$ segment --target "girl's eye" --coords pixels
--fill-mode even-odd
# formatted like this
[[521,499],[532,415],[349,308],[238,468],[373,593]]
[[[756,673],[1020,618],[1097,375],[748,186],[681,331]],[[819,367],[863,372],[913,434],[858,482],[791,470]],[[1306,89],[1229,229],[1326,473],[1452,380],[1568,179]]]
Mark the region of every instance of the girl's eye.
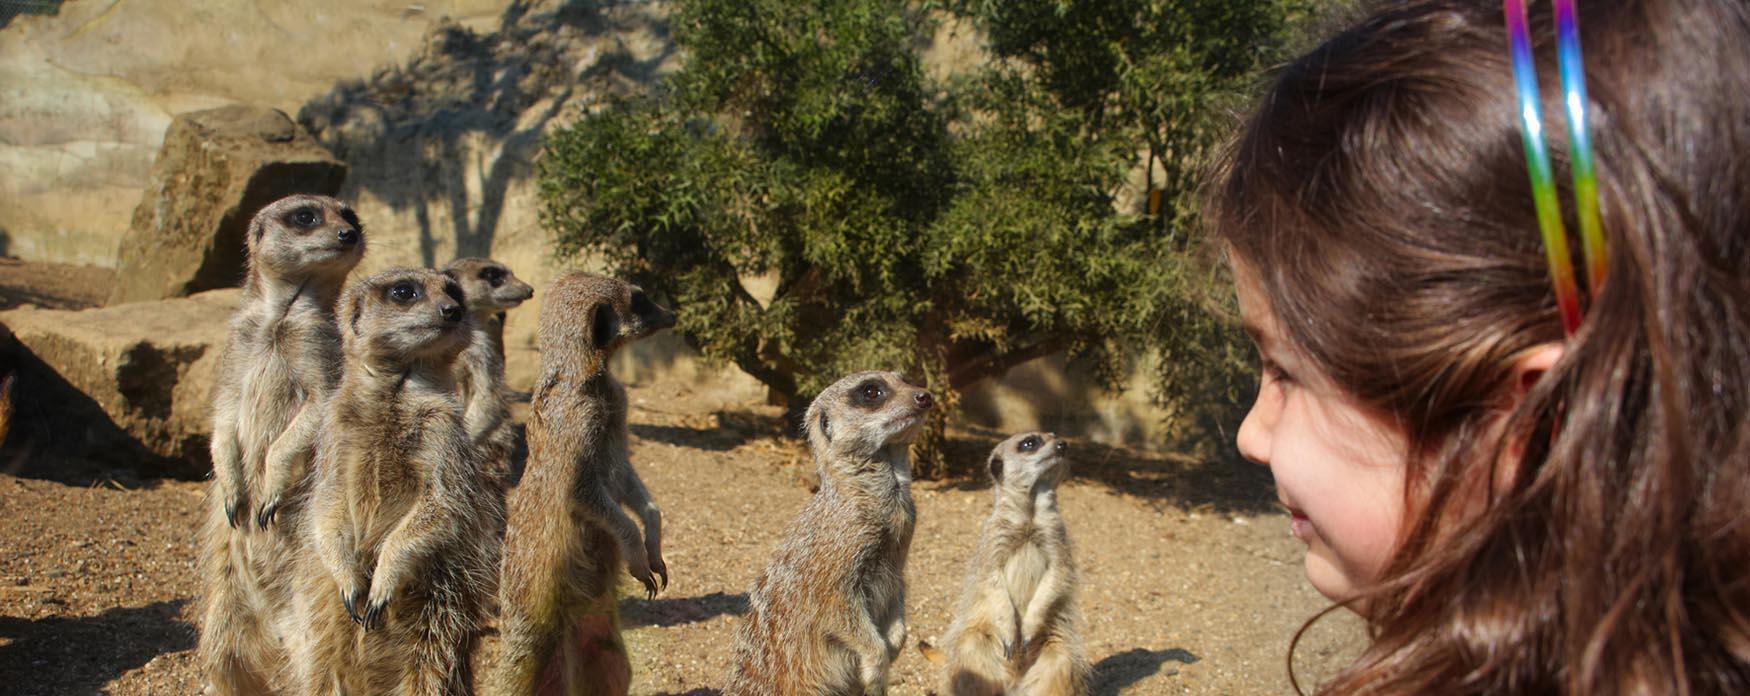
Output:
[[1277,362],[1267,359],[1262,359],[1261,364],[1263,373],[1267,381],[1273,382],[1283,386],[1290,386],[1295,383],[1294,378],[1288,373]]

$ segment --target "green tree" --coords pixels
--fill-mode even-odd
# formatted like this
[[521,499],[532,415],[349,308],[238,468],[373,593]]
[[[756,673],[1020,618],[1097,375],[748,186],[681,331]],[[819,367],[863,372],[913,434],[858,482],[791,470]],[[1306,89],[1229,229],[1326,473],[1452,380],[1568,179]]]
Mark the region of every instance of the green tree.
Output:
[[[917,50],[932,29],[932,8],[889,0],[691,0],[671,20],[687,63],[653,97],[618,103],[549,136],[539,172],[545,217],[562,258],[594,256],[673,301],[686,339],[707,356],[730,361],[768,386],[774,399],[798,414],[811,395],[844,372],[886,366],[919,376],[950,405],[960,390],[1034,358],[1061,351],[1088,362],[1113,386],[1147,345],[1168,354],[1161,396],[1170,403],[1195,404],[1197,390],[1237,385],[1231,337],[1203,311],[1199,300],[1209,283],[1184,234],[1192,172],[1210,138],[1210,108],[1256,63],[1281,21],[1273,3],[1107,3],[1020,2],[954,3],[944,8],[970,18],[989,34],[997,59],[976,75],[943,85],[927,81]],[[921,476],[939,475],[940,419],[927,432],[918,453]],[[1129,176],[1147,162],[1147,195],[1135,211],[1115,203]],[[754,278],[776,285],[764,302],[748,286]],[[1139,26],[1138,18],[1174,27]]]

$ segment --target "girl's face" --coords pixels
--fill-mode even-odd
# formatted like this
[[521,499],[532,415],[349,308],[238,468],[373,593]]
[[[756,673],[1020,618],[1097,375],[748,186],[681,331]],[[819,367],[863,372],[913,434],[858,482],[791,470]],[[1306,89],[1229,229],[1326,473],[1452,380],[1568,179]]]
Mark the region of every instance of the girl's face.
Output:
[[1390,420],[1367,409],[1337,387],[1286,343],[1278,322],[1252,270],[1237,261],[1232,264],[1243,322],[1257,345],[1263,365],[1259,394],[1238,432],[1238,449],[1247,459],[1271,468],[1280,500],[1291,514],[1291,533],[1306,544],[1305,572],[1313,587],[1332,600],[1344,600],[1375,581],[1395,547],[1404,516],[1406,439]]

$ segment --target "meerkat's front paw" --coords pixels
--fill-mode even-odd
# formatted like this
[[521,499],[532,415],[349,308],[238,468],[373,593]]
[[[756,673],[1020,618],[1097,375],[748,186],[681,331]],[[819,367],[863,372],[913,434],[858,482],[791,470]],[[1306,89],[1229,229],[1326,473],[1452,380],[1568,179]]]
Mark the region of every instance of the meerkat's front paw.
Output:
[[359,611],[366,596],[366,590],[362,584],[349,589],[344,588],[340,591],[342,603],[349,617],[356,623],[363,625],[363,619]]
[[258,509],[255,518],[257,526],[264,530],[270,526],[283,502],[281,498],[277,495],[264,502]]
[[242,525],[248,508],[247,498],[241,493],[227,496],[224,508],[226,518],[231,528],[236,529]]
[[654,599],[659,590],[657,583],[647,569],[642,575],[634,573],[634,577],[642,583],[647,592],[647,599]]
[[665,561],[661,558],[660,554],[653,554],[649,563],[652,572],[661,579],[660,589],[666,590],[669,580],[669,575]]
[[367,598],[367,604],[363,608],[359,621],[360,625],[367,631],[380,627],[382,621],[393,598],[393,590],[386,590],[379,592],[374,589]]
[[[647,599],[653,599],[659,590],[657,583],[652,573],[651,562],[639,548],[627,555],[627,572],[644,585],[647,592]],[[656,563],[661,563],[659,558]]]

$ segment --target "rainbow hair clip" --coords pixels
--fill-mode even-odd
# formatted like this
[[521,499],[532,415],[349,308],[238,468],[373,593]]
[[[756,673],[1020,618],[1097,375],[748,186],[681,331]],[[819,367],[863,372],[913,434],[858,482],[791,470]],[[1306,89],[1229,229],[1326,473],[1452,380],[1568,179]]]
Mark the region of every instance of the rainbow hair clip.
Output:
[[[1580,299],[1559,208],[1544,135],[1540,99],[1530,39],[1528,16],[1524,0],[1504,0],[1504,11],[1519,102],[1521,127],[1537,218],[1566,335],[1573,336],[1581,321]],[[1581,229],[1582,247],[1590,294],[1595,298],[1604,281],[1607,258],[1599,217],[1597,185],[1593,160],[1593,152],[1585,120],[1586,98],[1574,0],[1554,0],[1558,65],[1569,124],[1570,154],[1577,221]]]

